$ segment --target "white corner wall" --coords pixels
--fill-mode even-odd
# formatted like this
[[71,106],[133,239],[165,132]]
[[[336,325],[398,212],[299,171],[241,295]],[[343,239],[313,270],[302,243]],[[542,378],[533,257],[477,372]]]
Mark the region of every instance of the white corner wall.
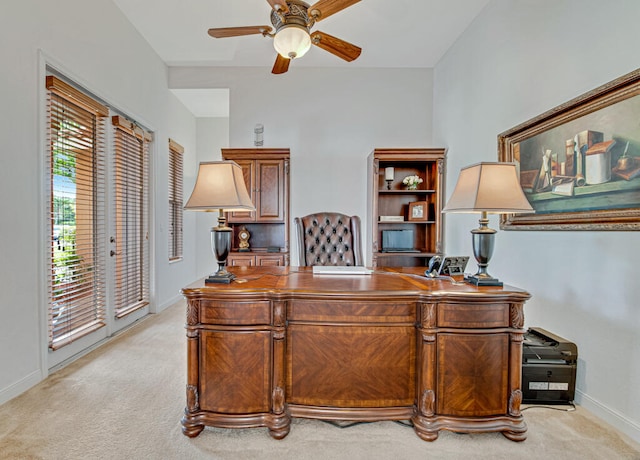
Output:
[[[633,0],[493,0],[437,65],[434,72],[434,144],[449,147],[447,181],[450,195],[461,167],[480,161],[497,161],[497,135],[556,106],[640,67],[638,51],[640,47],[640,2]],[[575,342],[578,348],[577,402],[640,442],[640,333],[640,285],[637,272],[640,255],[640,232],[581,232],[499,231],[490,272],[506,282],[527,289],[533,296],[525,307],[526,327],[539,326]],[[477,216],[448,215],[446,225],[447,253],[471,255],[470,230],[477,225]],[[492,218],[491,227],[499,228],[498,218]]]
[[22,0],[3,2],[0,18],[0,102],[0,137],[3,143],[2,156],[3,166],[0,170],[0,192],[5,198],[2,202],[0,276],[0,404],[34,385],[47,375],[45,313],[46,309],[43,277],[45,237],[41,194],[44,183],[42,174],[43,150],[44,66],[50,64],[114,107],[133,117],[155,133],[152,151],[152,232],[150,236],[153,244],[152,311],[158,311],[180,297],[180,288],[196,277],[193,246],[185,248],[185,261],[169,265],[166,226],[168,211],[167,168],[168,138],[172,138],[185,147],[185,171],[192,170],[195,159],[196,126],[195,119],[167,88],[167,67],[110,0],[87,2],[83,0]]

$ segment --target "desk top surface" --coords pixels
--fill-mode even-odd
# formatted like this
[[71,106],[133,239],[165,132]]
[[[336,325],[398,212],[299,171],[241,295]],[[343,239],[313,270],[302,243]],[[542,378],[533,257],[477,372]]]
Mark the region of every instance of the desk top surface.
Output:
[[461,276],[453,278],[428,278],[424,276],[425,267],[379,267],[368,275],[338,275],[314,274],[311,267],[231,267],[227,269],[237,277],[231,284],[210,284],[201,279],[184,288],[182,292],[186,297],[231,294],[269,293],[283,295],[306,295],[375,297],[380,296],[408,297],[423,296],[431,297],[438,296],[488,297],[516,301],[524,301],[530,297],[529,293],[521,289],[506,285],[502,287],[486,286],[479,287],[464,282]]

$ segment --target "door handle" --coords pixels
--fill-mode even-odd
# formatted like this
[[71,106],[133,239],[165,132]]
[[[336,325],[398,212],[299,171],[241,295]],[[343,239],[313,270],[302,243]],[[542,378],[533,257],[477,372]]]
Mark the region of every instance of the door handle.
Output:
[[[110,256],[113,257],[121,254],[121,251],[117,251],[113,249],[110,252]],[[112,236],[110,238],[110,243],[115,244],[116,242],[116,238]]]

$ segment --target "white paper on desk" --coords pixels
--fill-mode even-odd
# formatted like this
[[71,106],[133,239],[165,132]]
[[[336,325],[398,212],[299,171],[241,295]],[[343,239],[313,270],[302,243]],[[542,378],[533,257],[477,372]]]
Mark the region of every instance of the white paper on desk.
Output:
[[313,266],[313,274],[340,275],[368,275],[374,271],[363,266]]

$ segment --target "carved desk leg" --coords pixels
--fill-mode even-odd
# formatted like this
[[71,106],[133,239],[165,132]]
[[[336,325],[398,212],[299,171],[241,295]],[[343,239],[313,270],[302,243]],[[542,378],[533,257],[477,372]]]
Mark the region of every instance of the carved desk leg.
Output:
[[291,418],[285,411],[285,346],[285,318],[286,306],[285,302],[274,302],[274,324],[275,328],[272,335],[273,341],[273,357],[272,380],[273,389],[271,401],[272,415],[269,425],[269,434],[275,439],[282,439],[289,433],[290,429]]
[[512,304],[510,307],[510,325],[515,331],[510,334],[510,380],[509,384],[510,388],[510,394],[508,404],[508,415],[513,418],[514,422],[512,429],[503,431],[503,435],[507,438],[514,441],[522,441],[526,439],[526,435],[527,427],[521,414],[520,407],[523,396],[521,389],[522,380],[521,376],[523,333],[522,329],[524,324],[523,304]]
[[195,415],[199,410],[198,379],[199,372],[198,355],[199,339],[198,332],[191,327],[198,323],[198,308],[197,301],[189,300],[187,304],[187,376],[186,397],[187,403],[183,417],[181,421],[183,434],[189,437],[196,437],[204,429],[204,425],[196,420]]
[[422,304],[421,327],[419,324],[417,332],[419,336],[417,406],[412,420],[416,434],[422,439],[428,441],[433,441],[437,439],[439,434],[439,428],[435,422],[436,376],[436,336],[428,329],[436,327],[436,304]]

